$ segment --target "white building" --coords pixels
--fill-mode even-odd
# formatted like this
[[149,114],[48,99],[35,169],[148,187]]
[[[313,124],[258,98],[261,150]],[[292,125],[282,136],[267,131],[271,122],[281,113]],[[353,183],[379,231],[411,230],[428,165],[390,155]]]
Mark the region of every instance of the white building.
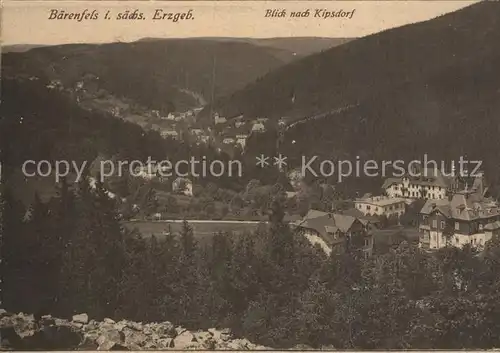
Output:
[[253,124],[252,128],[252,132],[265,132],[266,129],[265,128],[264,124],[261,122],[257,122]]
[[215,113],[214,116],[214,122],[217,126],[217,124],[222,124],[227,122],[227,119],[226,118],[221,116],[217,113]]
[[195,136],[199,136],[203,134],[204,131],[202,129],[196,128],[194,128],[190,130],[190,133]]
[[161,119],[166,120],[174,121],[175,120],[175,116],[174,114],[170,112],[167,116],[162,116]]
[[161,133],[160,133],[163,138],[171,138],[176,140],[179,139],[179,135],[177,131],[173,130],[162,130]]
[[398,198],[383,196],[366,197],[354,200],[355,208],[361,212],[366,216],[379,216],[384,215],[389,218],[390,216],[394,216],[401,217],[405,212],[406,200],[402,198]]
[[240,134],[236,135],[236,143],[238,144],[244,149],[246,145],[246,141],[248,137],[248,135],[244,134]]
[[400,178],[387,178],[382,186],[389,197],[398,198],[404,198],[408,201],[422,198],[427,199],[445,199],[448,191],[454,182],[454,178],[445,176],[437,169],[424,168],[420,173],[407,174]]

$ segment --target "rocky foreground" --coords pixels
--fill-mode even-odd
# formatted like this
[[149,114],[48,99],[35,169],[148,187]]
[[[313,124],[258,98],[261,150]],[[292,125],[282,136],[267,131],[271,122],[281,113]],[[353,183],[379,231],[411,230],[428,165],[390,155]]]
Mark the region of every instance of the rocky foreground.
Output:
[[168,322],[146,324],[124,320],[117,321],[107,318],[102,321],[90,320],[87,314],[74,315],[71,321],[52,317],[48,315],[35,320],[34,316],[22,313],[12,314],[0,308],[0,334],[1,342],[0,349],[23,350],[143,350],[147,349],[174,350],[253,350],[266,349],[266,347],[253,344],[245,339],[233,338],[229,329],[211,329],[194,332]]

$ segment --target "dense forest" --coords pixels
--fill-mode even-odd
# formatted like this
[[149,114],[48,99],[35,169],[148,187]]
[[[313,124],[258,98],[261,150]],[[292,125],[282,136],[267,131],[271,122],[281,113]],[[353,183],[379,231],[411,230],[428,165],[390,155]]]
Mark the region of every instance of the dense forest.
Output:
[[[220,41],[208,39],[152,39],[128,43],[90,44],[73,44],[36,48],[24,53],[7,53],[2,56],[2,68],[6,76],[17,75],[35,76],[50,80],[60,80],[65,87],[74,87],[76,83],[84,79],[92,81],[101,88],[118,97],[129,98],[146,107],[162,111],[165,115],[169,112],[186,110],[200,105],[200,101],[194,96],[199,95],[206,100],[211,100],[213,88],[215,95],[225,95],[243,87],[257,78],[293,59],[292,52],[284,50],[242,42]],[[216,71],[216,82],[212,80]]]
[[196,239],[187,222],[180,233],[145,239],[122,228],[117,218],[113,200],[108,198],[101,184],[91,191],[87,181],[82,181],[74,193],[63,182],[57,196],[44,205],[37,197],[29,217],[8,188],[2,192],[3,220],[3,304],[6,310],[65,316],[84,311],[96,319],[112,317],[146,322],[168,320],[193,328],[230,327],[236,334],[270,347],[287,348],[302,345],[343,349],[428,349],[491,348],[499,346],[500,312],[499,287],[500,241],[494,238],[480,256],[469,249],[445,248],[431,255],[405,243],[387,253],[366,260],[349,251],[327,258],[321,250],[313,248],[283,222],[280,203],[273,203],[269,229],[246,235],[217,234],[207,239]]

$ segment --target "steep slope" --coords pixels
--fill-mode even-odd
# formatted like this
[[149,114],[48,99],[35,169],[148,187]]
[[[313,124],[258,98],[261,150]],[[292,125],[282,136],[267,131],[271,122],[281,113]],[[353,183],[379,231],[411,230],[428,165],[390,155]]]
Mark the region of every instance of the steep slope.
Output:
[[456,67],[456,75],[461,75],[468,70],[468,63],[476,58],[493,57],[498,53],[499,48],[497,44],[500,40],[500,21],[498,15],[500,8],[497,2],[484,2],[432,20],[393,29],[355,40],[280,68],[231,96],[219,100],[215,105],[216,109],[228,117],[243,114],[249,118],[265,115],[269,117],[290,116],[297,119],[353,104],[359,103],[377,93],[386,92],[403,84],[432,77],[449,68]]
[[[472,160],[481,160],[491,182],[500,182],[500,170],[495,153],[500,147],[500,66],[500,16],[500,3],[483,2],[427,22],[402,27],[357,40],[289,65],[280,69],[221,103],[219,110],[228,115],[244,113],[246,117],[263,116],[274,117],[293,116],[299,119],[309,118],[288,128],[280,148],[288,157],[289,167],[299,167],[302,155],[331,159],[353,159],[400,160],[422,159],[425,153],[431,159],[447,162],[463,157]],[[274,132],[254,137],[248,143],[249,154],[274,153]],[[294,93],[296,98],[294,104],[290,98]],[[379,180],[370,186],[381,185]]]
[[[61,80],[64,86],[72,86],[83,79],[92,77],[100,87],[115,95],[130,98],[150,108],[169,111],[186,109],[199,104],[193,96],[185,93],[186,90],[198,93],[208,100],[212,98],[212,76],[215,68],[214,96],[225,95],[243,87],[257,78],[284,64],[284,50],[258,46],[247,43],[189,39],[140,41],[132,43],[117,43],[98,45],[65,45],[32,49],[25,53],[8,53],[3,55],[3,74],[9,77],[21,74]],[[293,55],[289,53],[290,60]]]

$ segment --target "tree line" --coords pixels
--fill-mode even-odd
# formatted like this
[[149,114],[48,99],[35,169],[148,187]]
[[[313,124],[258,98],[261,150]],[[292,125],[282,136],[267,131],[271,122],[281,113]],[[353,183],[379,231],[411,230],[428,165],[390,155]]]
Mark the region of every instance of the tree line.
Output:
[[207,238],[197,237],[187,222],[178,234],[167,231],[164,236],[148,238],[122,227],[114,200],[109,198],[102,184],[98,182],[94,190],[85,179],[76,186],[62,182],[56,196],[44,204],[37,195],[28,213],[5,184],[2,193],[3,237],[2,241],[3,305],[6,310],[29,312],[38,316],[49,314],[65,317],[84,311],[97,320],[107,317],[140,321],[171,321],[193,329],[228,326],[238,335],[269,347],[288,348],[304,344],[312,348],[331,347],[342,349],[428,349],[491,348],[499,346],[500,313],[499,286],[500,242],[495,237],[480,254],[467,247],[463,249],[448,247],[430,255],[406,243],[384,254],[367,259],[359,258],[353,251],[335,252],[328,258],[283,222],[283,209],[279,200],[275,200],[270,207],[268,229],[241,235],[219,233]]

